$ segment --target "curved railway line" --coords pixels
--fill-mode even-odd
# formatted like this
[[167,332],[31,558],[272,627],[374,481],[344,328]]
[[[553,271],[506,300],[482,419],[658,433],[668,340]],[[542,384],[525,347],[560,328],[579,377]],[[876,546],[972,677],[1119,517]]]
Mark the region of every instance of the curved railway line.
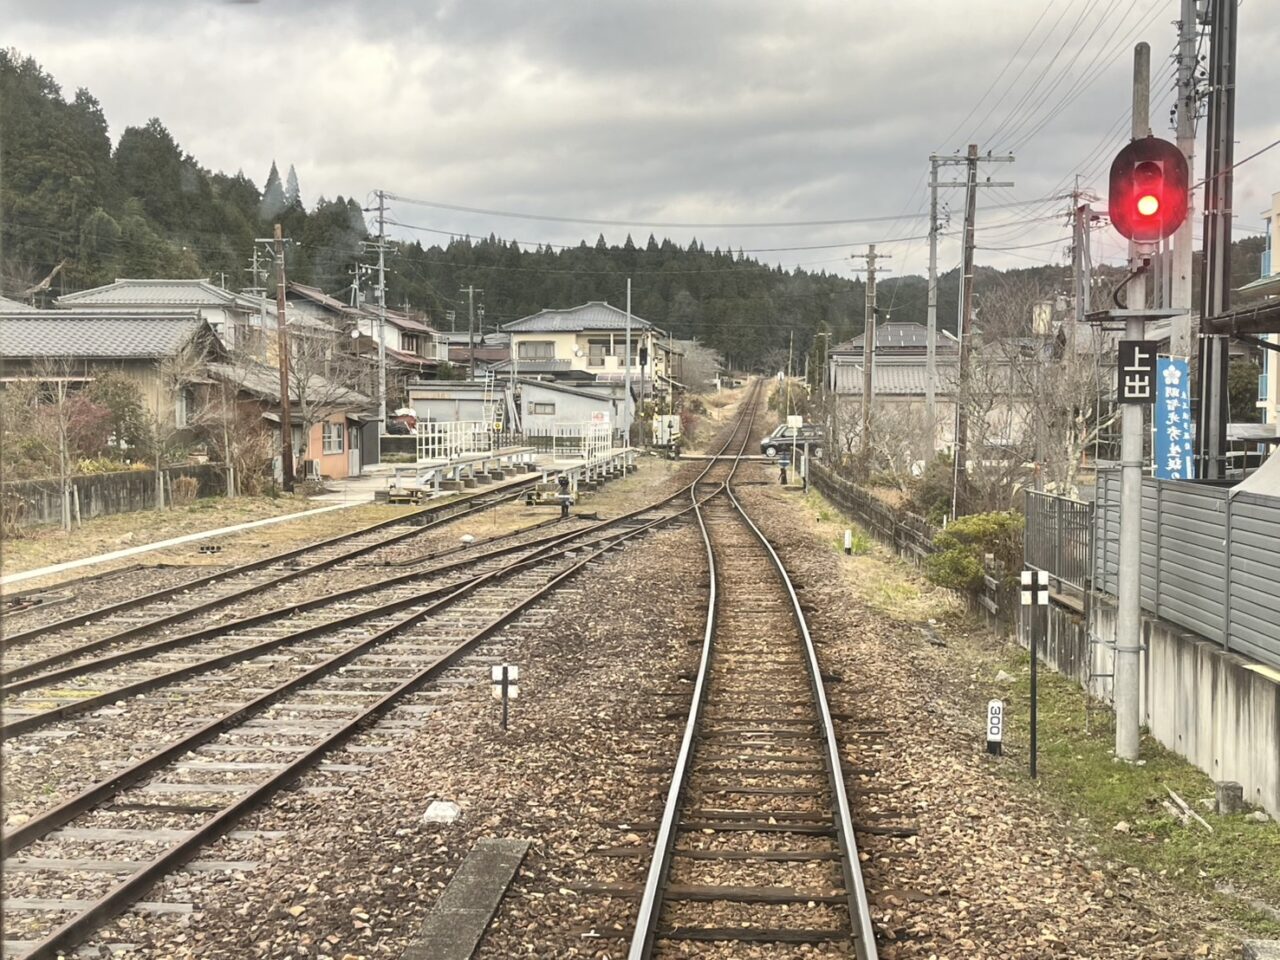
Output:
[[[231,830],[247,813],[314,766],[362,728],[387,716],[408,696],[436,680],[530,606],[609,551],[649,531],[700,511],[700,502],[723,488],[707,477],[724,465],[713,459],[689,485],[663,499],[615,518],[514,543],[499,543],[458,559],[383,579],[377,591],[361,586],[358,606],[333,617],[332,598],[324,619],[245,645],[135,681],[150,689],[196,672],[244,665],[268,650],[288,651],[289,658],[253,676],[252,696],[83,789],[3,834],[2,849],[9,864],[44,878],[50,896],[8,905],[26,910],[23,942],[10,945],[17,956],[49,959],[82,943],[106,920],[140,900],[150,885],[192,858],[202,847]],[[74,899],[67,899],[67,877],[75,863],[61,858],[61,839],[72,836],[119,837],[121,871],[76,872]],[[18,719],[14,734],[100,706],[104,700],[83,698],[47,714]],[[735,462],[748,440],[753,416],[740,415],[720,453],[736,446]],[[124,685],[101,695],[114,701],[138,693],[143,688]],[[169,638],[157,642],[147,656],[174,650]],[[752,412],[758,404],[758,385],[745,407]],[[277,609],[269,622],[274,629],[283,614]],[[258,692],[264,675],[272,684]]]
[[660,822],[628,956],[631,960],[688,955],[688,941],[722,945],[730,957],[768,946],[774,956],[795,947],[807,957],[828,955],[873,960],[877,954],[837,740],[816,651],[797,593],[777,553],[734,495],[732,484],[742,449],[719,467],[727,472],[712,495],[699,499],[697,482],[690,497],[706,552],[710,585],[704,637],[689,712]]

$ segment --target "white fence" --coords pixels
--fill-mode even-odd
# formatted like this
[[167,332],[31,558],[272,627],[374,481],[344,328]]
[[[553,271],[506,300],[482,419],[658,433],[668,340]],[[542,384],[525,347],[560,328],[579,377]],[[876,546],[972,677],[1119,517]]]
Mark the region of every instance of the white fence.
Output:
[[418,422],[417,445],[417,458],[419,462],[434,460],[452,460],[468,454],[492,452],[494,436],[491,424],[480,421],[436,421],[438,422]]
[[602,458],[612,449],[612,429],[608,423],[588,423],[555,424],[552,439],[552,452],[554,460],[575,460],[579,459],[589,462]]

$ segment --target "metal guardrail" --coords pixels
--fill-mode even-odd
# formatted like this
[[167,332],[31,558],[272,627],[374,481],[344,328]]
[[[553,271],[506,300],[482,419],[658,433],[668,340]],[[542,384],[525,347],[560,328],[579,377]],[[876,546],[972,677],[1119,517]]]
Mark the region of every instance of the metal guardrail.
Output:
[[1091,503],[1028,489],[1025,493],[1024,561],[1027,566],[1045,571],[1062,583],[1083,594],[1088,590],[1092,579],[1093,507]]
[[[1280,505],[1279,499],[1246,492],[1230,497],[1228,488],[1190,481],[1159,480],[1148,476],[1142,481],[1141,606],[1156,617],[1186,628],[1229,649],[1274,667],[1280,667]],[[1093,564],[1098,589],[1114,594],[1117,586],[1119,530],[1120,479],[1116,470],[1099,473],[1094,528]]]
[[[904,510],[895,510],[829,468],[815,462],[810,467],[813,486],[847,515],[865,528],[867,532],[902,556],[918,564],[937,551],[934,541],[936,530],[926,519]],[[987,570],[980,590],[967,595],[970,603],[986,612],[994,622],[1007,626],[1015,620],[1018,612],[1018,588],[1013,584],[996,578]]]

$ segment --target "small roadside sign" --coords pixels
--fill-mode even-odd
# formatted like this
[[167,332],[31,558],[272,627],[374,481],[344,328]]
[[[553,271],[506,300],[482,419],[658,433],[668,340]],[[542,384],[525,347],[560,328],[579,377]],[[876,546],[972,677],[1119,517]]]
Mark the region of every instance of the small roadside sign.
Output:
[[508,702],[519,697],[519,666],[503,664],[491,666],[492,696],[502,702],[502,729],[506,731],[508,724]]
[[1046,571],[1040,570],[1024,569],[1021,573],[1021,605],[1026,606],[1047,606],[1049,601],[1049,576]]
[[790,428],[800,428],[803,424],[803,417],[799,415],[787,415],[787,426]]
[[986,742],[988,754],[997,756],[1002,755],[1002,751],[1004,716],[1004,705],[1001,700],[993,699],[987,704]]

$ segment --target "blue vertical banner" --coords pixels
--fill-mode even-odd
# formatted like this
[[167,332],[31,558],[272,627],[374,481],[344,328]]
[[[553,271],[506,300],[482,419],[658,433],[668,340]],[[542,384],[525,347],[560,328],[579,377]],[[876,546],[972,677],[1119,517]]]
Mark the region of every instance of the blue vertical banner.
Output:
[[1163,479],[1194,479],[1193,450],[1194,433],[1191,415],[1189,362],[1186,358],[1161,355],[1157,358],[1156,381],[1157,386],[1152,427],[1153,433],[1154,476]]

